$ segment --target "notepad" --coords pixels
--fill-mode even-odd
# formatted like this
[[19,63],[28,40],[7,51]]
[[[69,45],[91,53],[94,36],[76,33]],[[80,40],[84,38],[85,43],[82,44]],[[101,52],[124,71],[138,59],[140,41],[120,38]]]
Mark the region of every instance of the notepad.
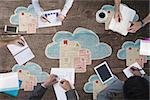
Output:
[[140,40],[140,55],[143,55],[150,56],[150,40]]
[[19,90],[18,76],[18,73],[16,72],[9,72],[11,73],[6,73],[0,74],[0,92],[8,91],[15,90]]
[[69,81],[71,85],[74,85],[75,75],[75,69],[73,68],[52,68],[51,70],[51,74],[53,74],[57,75],[59,80],[58,79],[59,82],[53,85],[57,99],[58,100],[67,100],[67,98],[65,94],[66,91],[60,86],[60,81],[63,79],[65,79]]
[[[3,93],[7,94],[14,97],[18,96],[18,94],[19,90],[13,90],[9,91],[4,91]],[[19,80],[18,83],[19,83],[19,87],[20,87],[22,83],[23,82]]]
[[132,22],[134,18],[135,14],[136,16],[136,11],[126,6],[127,5],[120,4],[120,10],[122,17],[122,18],[121,22],[119,22],[115,21],[114,17],[112,17],[112,18],[109,25],[109,29],[115,32],[117,32],[121,34],[122,35],[126,36],[128,32],[128,30],[126,30],[130,27],[131,23],[129,22]]
[[127,78],[132,77],[130,76],[134,76],[133,75],[130,70],[131,67],[135,67],[139,69],[141,74],[145,74],[144,70],[140,70],[142,69],[140,65],[136,62],[137,63],[135,63],[131,65],[125,69],[123,71]]
[[[58,15],[60,15],[61,11],[60,9],[57,9],[57,10],[50,10],[50,11],[45,11],[45,12],[44,11],[42,15],[45,16],[49,20],[49,22],[41,18],[40,16],[38,17],[38,28],[51,27],[51,26],[59,26],[59,25],[62,25],[62,21],[57,18]],[[50,22],[50,23],[49,23]]]
[[16,61],[19,65],[22,65],[30,60],[35,57],[28,45],[24,38],[22,37],[21,37],[24,41],[25,42],[25,46],[22,47],[12,44],[7,45],[8,48],[10,52],[11,52],[14,57]]

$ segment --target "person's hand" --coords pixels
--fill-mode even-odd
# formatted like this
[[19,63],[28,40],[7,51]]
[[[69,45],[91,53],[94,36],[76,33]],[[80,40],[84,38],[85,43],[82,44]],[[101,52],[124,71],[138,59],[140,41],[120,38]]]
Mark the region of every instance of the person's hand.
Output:
[[122,16],[120,11],[118,10],[116,11],[115,12],[115,16],[114,14],[115,21],[120,22],[122,20]]
[[131,73],[135,76],[142,76],[142,74],[141,74],[139,69],[135,67],[131,67],[130,69]]
[[58,19],[62,21],[65,19],[65,16],[64,16],[60,14],[59,16],[58,14]]
[[72,89],[70,84],[69,81],[65,80],[61,80],[60,82],[60,86],[65,90],[68,91]]
[[44,87],[46,87],[46,88],[52,85],[53,85],[58,82],[57,80],[57,76],[53,74],[51,74],[47,80],[43,83]]
[[9,44],[14,44],[18,46],[24,46],[25,44],[24,40],[20,37],[22,36],[18,36],[13,39],[13,40],[8,43]]
[[136,31],[138,31],[142,26],[141,27],[141,22],[140,21],[132,23],[133,25],[128,28],[128,32],[132,33],[136,33]]

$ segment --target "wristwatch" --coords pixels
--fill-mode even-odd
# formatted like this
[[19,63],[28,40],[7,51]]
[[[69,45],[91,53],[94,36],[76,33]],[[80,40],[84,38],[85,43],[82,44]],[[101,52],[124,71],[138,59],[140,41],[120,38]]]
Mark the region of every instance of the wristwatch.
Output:
[[141,77],[144,77],[145,75],[146,74],[142,74]]
[[139,21],[141,22],[141,27],[144,27],[145,25],[144,21],[143,20]]

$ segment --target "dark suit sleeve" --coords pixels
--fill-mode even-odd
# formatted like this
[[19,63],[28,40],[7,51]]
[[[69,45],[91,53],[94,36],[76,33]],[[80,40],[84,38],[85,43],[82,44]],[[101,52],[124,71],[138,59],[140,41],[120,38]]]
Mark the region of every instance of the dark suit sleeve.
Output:
[[45,93],[47,89],[41,86],[41,84],[38,84],[35,88],[31,95],[25,100],[41,100],[41,99]]
[[78,100],[78,95],[76,91],[77,90],[71,89],[73,90],[70,90],[66,92],[67,100]]

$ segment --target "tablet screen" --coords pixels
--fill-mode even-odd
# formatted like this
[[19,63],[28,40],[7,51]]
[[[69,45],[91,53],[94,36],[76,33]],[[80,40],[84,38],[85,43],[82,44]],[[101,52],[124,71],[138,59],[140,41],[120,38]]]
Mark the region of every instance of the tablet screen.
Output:
[[96,69],[103,82],[110,78],[111,77],[112,77],[110,73],[105,64],[102,65],[102,66]]

